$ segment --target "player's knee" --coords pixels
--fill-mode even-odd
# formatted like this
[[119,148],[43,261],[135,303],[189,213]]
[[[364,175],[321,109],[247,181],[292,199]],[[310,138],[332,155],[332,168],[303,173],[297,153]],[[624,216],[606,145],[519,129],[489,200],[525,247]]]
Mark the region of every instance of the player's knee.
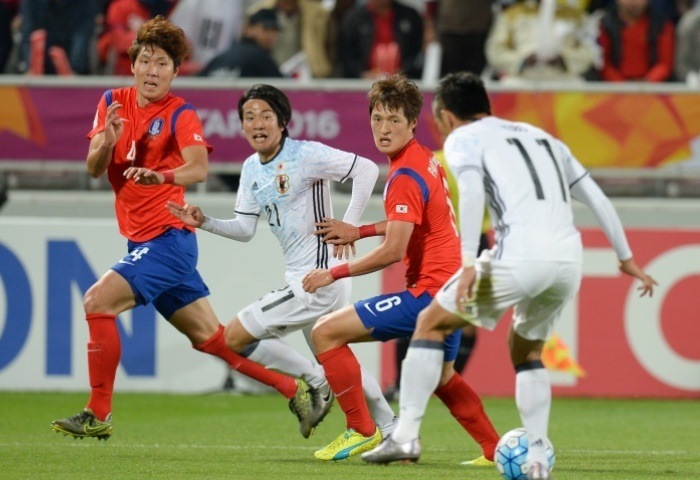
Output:
[[311,339],[315,349],[319,353],[327,350],[331,341],[333,332],[333,328],[331,323],[325,321],[325,317],[321,317],[312,328],[311,335]]
[[414,336],[418,336],[422,338],[428,337],[431,338],[440,336],[444,339],[446,336],[446,332],[441,329],[439,319],[432,315],[425,309],[419,313],[417,320]]
[[102,305],[100,291],[98,284],[94,284],[94,285],[90,287],[83,297],[83,302],[84,310],[86,314],[97,313],[104,313],[104,306]]

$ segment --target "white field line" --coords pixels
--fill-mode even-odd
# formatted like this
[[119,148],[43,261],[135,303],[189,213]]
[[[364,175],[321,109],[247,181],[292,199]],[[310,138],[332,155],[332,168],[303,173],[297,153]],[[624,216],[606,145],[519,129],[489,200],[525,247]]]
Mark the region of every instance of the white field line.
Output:
[[[104,444],[104,448],[135,449],[146,449],[157,450],[162,449],[185,450],[189,449],[216,450],[275,450],[304,451],[315,450],[321,447],[320,445],[306,447],[302,446],[242,445],[178,444],[174,445],[168,444],[143,444],[108,442],[97,442],[91,439],[77,440],[72,441],[65,439],[64,446],[80,448],[91,448],[96,445]],[[557,455],[565,455],[569,454],[578,455],[641,455],[674,456],[696,455],[699,453],[686,450],[631,450],[617,449],[613,450],[607,449],[557,449]],[[54,442],[37,443],[31,442],[0,442],[0,447],[32,447],[53,448],[61,445]],[[446,449],[430,448],[424,448],[424,450],[437,452],[446,451]]]

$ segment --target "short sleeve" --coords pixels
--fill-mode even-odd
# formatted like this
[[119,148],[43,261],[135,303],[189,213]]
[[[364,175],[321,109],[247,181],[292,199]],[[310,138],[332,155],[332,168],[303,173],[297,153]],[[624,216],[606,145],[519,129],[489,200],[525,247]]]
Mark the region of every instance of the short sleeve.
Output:
[[424,206],[428,199],[429,193],[426,182],[415,171],[407,169],[401,169],[388,181],[385,199],[385,208],[388,221],[403,221],[421,225],[423,214]]
[[92,128],[88,134],[87,133],[87,138],[92,139],[96,135],[104,130],[105,126],[104,124],[106,116],[106,112],[108,105],[108,99],[111,98],[111,91],[106,91],[103,95],[99,101],[93,122]]
[[172,116],[172,123],[171,127],[180,149],[181,150],[189,146],[204,146],[210,154],[214,148],[205,141],[203,134],[203,129],[195,108],[189,104],[185,104],[177,109]]

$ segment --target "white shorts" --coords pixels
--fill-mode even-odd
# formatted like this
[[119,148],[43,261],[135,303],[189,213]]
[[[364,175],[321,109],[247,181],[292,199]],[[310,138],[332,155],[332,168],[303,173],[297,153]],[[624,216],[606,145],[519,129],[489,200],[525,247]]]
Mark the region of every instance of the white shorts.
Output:
[[[483,251],[476,263],[477,277],[476,297],[470,316],[462,315],[469,322],[487,329],[493,330],[505,311],[514,306],[513,321],[514,330],[522,337],[529,340],[545,340],[551,335],[554,324],[558,319],[564,305],[575,295],[580,285],[582,273],[580,264],[575,262],[511,261],[492,259],[490,251]],[[455,298],[460,270],[448,280],[435,297],[440,306],[449,311],[458,313]]]
[[349,303],[351,292],[351,282],[349,278],[339,280],[328,286],[321,288],[315,294],[310,294],[304,291],[300,284],[292,284],[278,290],[271,291],[256,301],[242,309],[238,314],[238,318],[245,329],[252,335],[258,339],[273,337],[279,337],[308,326],[312,326],[321,316],[344,307]]

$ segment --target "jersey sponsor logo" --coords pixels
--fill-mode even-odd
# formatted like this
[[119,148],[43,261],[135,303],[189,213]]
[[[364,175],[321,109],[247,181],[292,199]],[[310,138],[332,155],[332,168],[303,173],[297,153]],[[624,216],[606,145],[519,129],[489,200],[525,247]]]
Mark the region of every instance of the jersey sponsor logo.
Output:
[[259,188],[257,182],[254,182],[251,188],[252,191],[257,191]]
[[280,194],[284,194],[288,192],[290,184],[288,175],[284,174],[281,174],[276,176],[275,182],[277,190]]
[[157,118],[153,120],[152,120],[149,126],[148,130],[148,134],[152,136],[156,136],[157,135],[162,131],[165,121],[165,120],[161,118]]
[[403,214],[408,213],[408,207],[407,205],[399,204],[398,206],[397,204],[395,209],[396,213],[401,213]]

